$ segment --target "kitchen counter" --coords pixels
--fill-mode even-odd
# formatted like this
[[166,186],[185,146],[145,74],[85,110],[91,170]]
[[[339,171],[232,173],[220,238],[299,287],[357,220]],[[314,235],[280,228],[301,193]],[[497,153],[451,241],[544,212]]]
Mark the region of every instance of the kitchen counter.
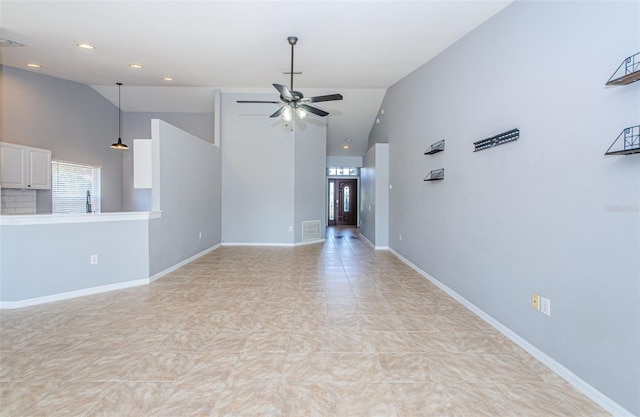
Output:
[[161,211],[146,211],[142,212],[117,212],[95,213],[69,214],[47,214],[25,215],[0,215],[0,226],[27,225],[55,224],[78,223],[106,222],[138,220],[149,220],[161,217]]

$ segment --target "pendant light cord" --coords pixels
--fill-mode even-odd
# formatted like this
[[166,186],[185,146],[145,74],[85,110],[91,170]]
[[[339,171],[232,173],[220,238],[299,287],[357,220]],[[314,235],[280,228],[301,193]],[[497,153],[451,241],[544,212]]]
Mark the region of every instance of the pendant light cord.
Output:
[[119,120],[119,139],[121,139],[122,124],[121,123],[121,89],[122,83],[117,83],[118,85],[118,94],[119,92],[118,100]]

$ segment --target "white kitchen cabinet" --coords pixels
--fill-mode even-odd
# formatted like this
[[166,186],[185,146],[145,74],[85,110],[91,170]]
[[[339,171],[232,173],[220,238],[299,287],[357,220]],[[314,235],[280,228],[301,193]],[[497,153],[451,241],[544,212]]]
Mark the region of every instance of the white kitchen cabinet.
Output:
[[0,185],[4,188],[33,189],[51,189],[51,151],[43,149],[35,148],[3,142],[0,142]]

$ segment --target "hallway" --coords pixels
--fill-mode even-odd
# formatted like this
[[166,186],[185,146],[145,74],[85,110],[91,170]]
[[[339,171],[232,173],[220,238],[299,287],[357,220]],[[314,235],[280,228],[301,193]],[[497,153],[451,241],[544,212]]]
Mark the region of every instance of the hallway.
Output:
[[330,228],[325,243],[292,248],[221,247],[149,285],[18,310],[0,310],[0,379],[2,416],[104,416],[327,417],[378,416],[382,417],[455,416],[603,416],[607,413],[387,251],[374,251],[353,228]]

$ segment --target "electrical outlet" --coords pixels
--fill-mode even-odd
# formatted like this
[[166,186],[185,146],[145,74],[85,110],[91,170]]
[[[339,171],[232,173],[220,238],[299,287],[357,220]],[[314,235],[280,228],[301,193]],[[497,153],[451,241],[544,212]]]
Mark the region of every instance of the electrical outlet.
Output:
[[551,300],[545,297],[540,297],[540,311],[544,314],[548,316],[552,315],[551,314]]
[[292,232],[293,230],[293,226],[289,226],[288,230],[290,231],[288,232]]
[[540,309],[540,297],[538,294],[534,293],[533,292],[531,302],[532,308],[539,311]]
[[98,264],[99,260],[98,255],[96,254],[90,256],[90,264],[94,265],[97,264]]

